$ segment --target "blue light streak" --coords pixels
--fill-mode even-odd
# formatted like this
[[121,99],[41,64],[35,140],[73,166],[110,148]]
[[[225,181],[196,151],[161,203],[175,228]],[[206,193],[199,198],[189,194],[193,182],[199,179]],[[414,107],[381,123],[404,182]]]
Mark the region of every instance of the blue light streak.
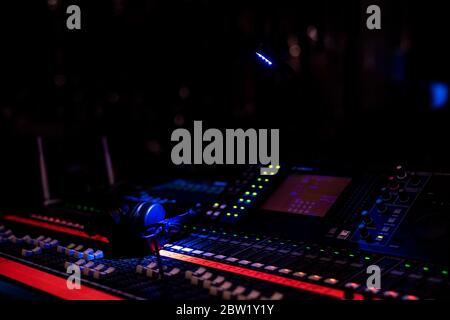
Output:
[[274,63],[271,61],[263,55],[257,52],[256,51],[256,55],[265,63],[270,66]]

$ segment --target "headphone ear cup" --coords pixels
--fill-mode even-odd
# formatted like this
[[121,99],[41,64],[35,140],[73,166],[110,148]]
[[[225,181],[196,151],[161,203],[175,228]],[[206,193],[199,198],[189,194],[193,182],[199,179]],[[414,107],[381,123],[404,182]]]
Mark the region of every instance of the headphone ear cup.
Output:
[[141,207],[139,215],[139,222],[144,229],[144,230],[148,228],[149,226],[154,225],[160,222],[165,219],[165,211],[163,207],[159,204],[147,204],[142,207]]
[[132,255],[152,252],[155,249],[149,247],[149,239],[143,237],[149,228],[156,225],[165,219],[165,210],[161,205],[147,202],[139,202],[137,203],[127,203],[127,205],[122,207],[125,210],[122,210],[121,219],[115,225],[113,239],[113,250],[119,254],[124,255],[130,254]]

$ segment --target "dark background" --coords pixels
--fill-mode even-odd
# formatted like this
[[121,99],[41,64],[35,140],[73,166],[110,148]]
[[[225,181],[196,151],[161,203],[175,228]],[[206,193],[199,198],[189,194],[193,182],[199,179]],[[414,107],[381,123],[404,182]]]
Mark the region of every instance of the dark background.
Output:
[[[193,120],[202,120],[205,128],[279,128],[281,136],[281,161],[307,163],[313,161],[362,165],[385,165],[398,162],[433,170],[449,170],[449,106],[435,104],[429,89],[433,83],[449,84],[448,12],[444,1],[381,1],[316,0],[312,1],[132,0],[102,0],[88,1],[36,0],[32,1],[11,1],[2,5],[0,125],[0,173],[3,201],[38,201],[40,196],[35,136],[42,136],[44,140],[53,190],[71,185],[74,177],[86,184],[106,183],[101,157],[100,136],[108,136],[117,176],[124,181],[147,182],[184,174],[200,176],[223,172],[223,166],[177,168],[170,162],[170,133],[177,127],[192,128]],[[381,6],[382,30],[366,29],[366,7],[372,4]],[[77,3],[81,8],[81,30],[66,30],[66,7]],[[257,49],[275,62],[272,67],[265,66],[255,55]]]

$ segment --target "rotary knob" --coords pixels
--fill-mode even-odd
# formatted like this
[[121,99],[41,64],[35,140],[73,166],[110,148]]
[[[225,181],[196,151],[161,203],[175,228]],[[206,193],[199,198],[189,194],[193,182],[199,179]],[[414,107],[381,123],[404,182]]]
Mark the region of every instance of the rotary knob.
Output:
[[362,221],[363,221],[365,225],[369,226],[374,224],[374,222],[372,218],[367,210],[361,212]]
[[402,180],[406,178],[408,174],[403,165],[397,165],[395,169],[397,179],[400,180]]
[[392,176],[391,175],[388,179],[388,186],[390,190],[395,191],[399,188],[399,184],[396,177]]
[[367,240],[365,241],[370,240],[371,236],[371,235],[368,229],[364,223],[363,223],[358,226],[359,233],[362,239]]
[[381,190],[381,196],[383,200],[388,201],[392,199],[392,195],[390,190],[388,188],[384,187]]
[[378,199],[376,202],[376,207],[378,211],[378,212],[382,213],[386,213],[388,210],[388,209],[385,203],[382,199]]

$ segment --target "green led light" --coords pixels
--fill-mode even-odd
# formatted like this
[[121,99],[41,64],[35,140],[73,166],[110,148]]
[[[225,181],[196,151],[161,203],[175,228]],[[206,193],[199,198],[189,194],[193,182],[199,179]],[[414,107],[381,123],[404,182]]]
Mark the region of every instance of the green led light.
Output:
[[243,210],[246,208],[242,206],[241,205],[240,209]]
[[325,250],[324,249],[320,249],[320,252],[324,252]]
[[309,247],[306,247],[307,250],[311,250],[311,247],[307,246]]
[[242,198],[241,198],[237,201],[242,202],[245,200]]
[[442,270],[442,274],[446,276],[448,275],[448,270]]
[[219,206],[219,203],[213,203],[215,204],[212,206],[217,207]]
[[247,198],[246,203],[250,203],[251,201],[252,200],[248,199]]
[[237,206],[235,205],[234,204],[233,209],[237,209]]
[[270,180],[267,178],[263,181],[268,182]]
[[194,226],[191,228],[194,230],[198,229]]
[[256,188],[256,185],[252,184],[254,185],[251,185],[252,188]]
[[407,263],[404,265],[406,268],[410,268],[411,266],[411,265]]
[[255,196],[257,195],[257,192],[253,192],[252,195]]
[[429,271],[429,268],[427,267],[423,267],[424,272],[425,271]]
[[250,193],[251,192],[247,191],[246,190],[245,195],[249,195]]
[[258,177],[257,181],[261,181],[263,179],[259,178]]
[[339,252],[337,251],[334,252],[335,255],[339,255]]
[[258,188],[261,189],[264,187],[260,185],[259,184]]
[[231,212],[230,214],[229,212],[225,215],[230,216],[231,216]]
[[366,255],[365,260],[370,260],[370,257],[367,256]]
[[353,258],[354,256],[354,254],[348,254],[350,255],[348,256]]
[[256,240],[260,240],[260,238],[256,238]]

